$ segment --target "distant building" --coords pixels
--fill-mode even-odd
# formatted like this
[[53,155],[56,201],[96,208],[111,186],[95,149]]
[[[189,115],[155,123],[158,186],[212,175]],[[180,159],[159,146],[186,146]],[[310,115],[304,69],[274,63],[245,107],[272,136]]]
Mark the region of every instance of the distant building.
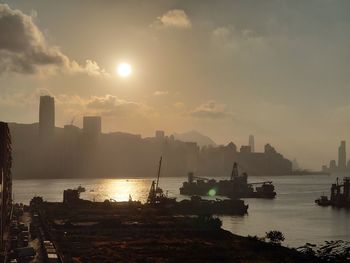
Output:
[[253,135],[249,135],[249,144],[251,151],[251,152],[255,152],[255,145],[254,136]]
[[83,130],[84,134],[95,137],[100,135],[101,133],[101,117],[99,116],[84,116],[83,119]]
[[41,96],[40,98],[39,113],[39,136],[42,138],[49,138],[53,136],[54,135],[55,125],[55,111],[54,98],[50,96]]
[[338,168],[340,169],[344,169],[345,171],[346,167],[346,142],[343,140],[342,140],[340,145],[338,149]]
[[240,153],[251,153],[252,151],[251,150],[251,146],[246,146],[242,145],[240,149]]
[[275,154],[276,152],[275,148],[270,145],[271,144],[266,144],[264,147],[264,152],[267,154]]
[[335,160],[331,160],[329,166],[329,168],[333,170],[337,169],[336,161]]
[[328,170],[328,169],[327,165],[322,165],[322,170],[323,172],[327,172]]
[[165,135],[165,132],[162,130],[157,130],[155,133],[155,137],[158,139],[164,139]]

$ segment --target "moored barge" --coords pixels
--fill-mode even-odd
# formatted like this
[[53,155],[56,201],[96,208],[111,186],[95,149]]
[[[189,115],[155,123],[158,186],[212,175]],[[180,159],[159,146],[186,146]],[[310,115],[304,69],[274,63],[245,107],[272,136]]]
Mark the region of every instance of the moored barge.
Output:
[[275,198],[276,194],[274,186],[271,181],[267,181],[254,183],[248,183],[248,177],[247,173],[238,174],[238,166],[236,161],[233,166],[231,177],[229,180],[218,180],[205,178],[194,176],[193,172],[188,174],[188,181],[183,183],[182,187],[180,189],[180,194],[185,195],[213,196],[224,196],[232,198],[264,198],[271,199]]

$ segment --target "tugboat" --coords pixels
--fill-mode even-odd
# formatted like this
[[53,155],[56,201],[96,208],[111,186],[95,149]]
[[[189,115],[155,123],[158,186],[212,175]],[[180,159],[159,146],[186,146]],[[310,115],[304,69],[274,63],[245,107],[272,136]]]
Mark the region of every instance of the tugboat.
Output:
[[[275,198],[276,194],[274,190],[274,186],[271,181],[267,181],[254,183],[247,183],[248,176],[246,172],[239,175],[238,170],[238,166],[236,162],[234,162],[230,180],[224,180],[216,181],[215,179],[211,179],[200,177],[194,176],[193,173],[189,173],[188,177],[188,181],[183,183],[183,185],[180,189],[180,194],[185,195],[189,195],[212,196],[216,195],[220,196],[224,196],[232,198],[266,198],[271,199]],[[257,186],[254,188],[255,184]]]
[[329,206],[330,204],[330,199],[329,201],[328,196],[322,195],[321,197],[315,200],[315,203],[319,205],[320,206]]
[[338,178],[336,179],[336,183],[331,185],[331,195],[329,200],[328,197],[323,195],[319,198],[315,200],[315,203],[321,206],[329,206],[339,207],[350,208],[350,177],[344,177],[343,180],[343,184],[340,184]]
[[205,200],[198,196],[192,196],[190,200],[183,200],[179,202],[176,201],[176,198],[171,198],[167,196],[159,186],[159,181],[162,161],[162,157],[160,157],[158,172],[156,181],[152,181],[150,191],[147,200],[147,205],[160,210],[165,211],[169,213],[183,215],[207,215],[211,214],[228,215],[243,215],[247,213],[248,205],[245,205],[244,201],[234,198],[222,200],[218,199],[214,200]]

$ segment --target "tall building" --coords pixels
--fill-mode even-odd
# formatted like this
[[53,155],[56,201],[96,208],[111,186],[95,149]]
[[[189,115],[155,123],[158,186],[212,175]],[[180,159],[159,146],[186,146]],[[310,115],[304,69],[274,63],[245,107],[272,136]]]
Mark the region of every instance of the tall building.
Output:
[[39,113],[39,136],[42,138],[48,138],[53,136],[55,128],[55,112],[54,97],[48,96],[41,96],[40,98]]
[[89,136],[97,136],[101,134],[101,117],[99,116],[84,116],[83,119],[83,133]]
[[251,151],[251,152],[255,152],[255,145],[254,136],[253,135],[249,135],[249,144]]
[[341,169],[346,169],[346,144],[345,140],[342,140],[340,145],[338,149],[338,168]]

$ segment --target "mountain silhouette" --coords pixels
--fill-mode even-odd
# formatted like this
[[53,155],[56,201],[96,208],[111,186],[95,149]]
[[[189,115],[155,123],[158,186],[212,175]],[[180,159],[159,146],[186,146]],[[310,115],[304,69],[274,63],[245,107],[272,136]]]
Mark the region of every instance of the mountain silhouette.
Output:
[[216,144],[211,138],[198,132],[198,131],[193,130],[191,131],[190,131],[182,133],[175,133],[173,134],[175,138],[175,139],[180,140],[186,142],[195,142],[200,146],[209,146],[207,145],[215,146]]

